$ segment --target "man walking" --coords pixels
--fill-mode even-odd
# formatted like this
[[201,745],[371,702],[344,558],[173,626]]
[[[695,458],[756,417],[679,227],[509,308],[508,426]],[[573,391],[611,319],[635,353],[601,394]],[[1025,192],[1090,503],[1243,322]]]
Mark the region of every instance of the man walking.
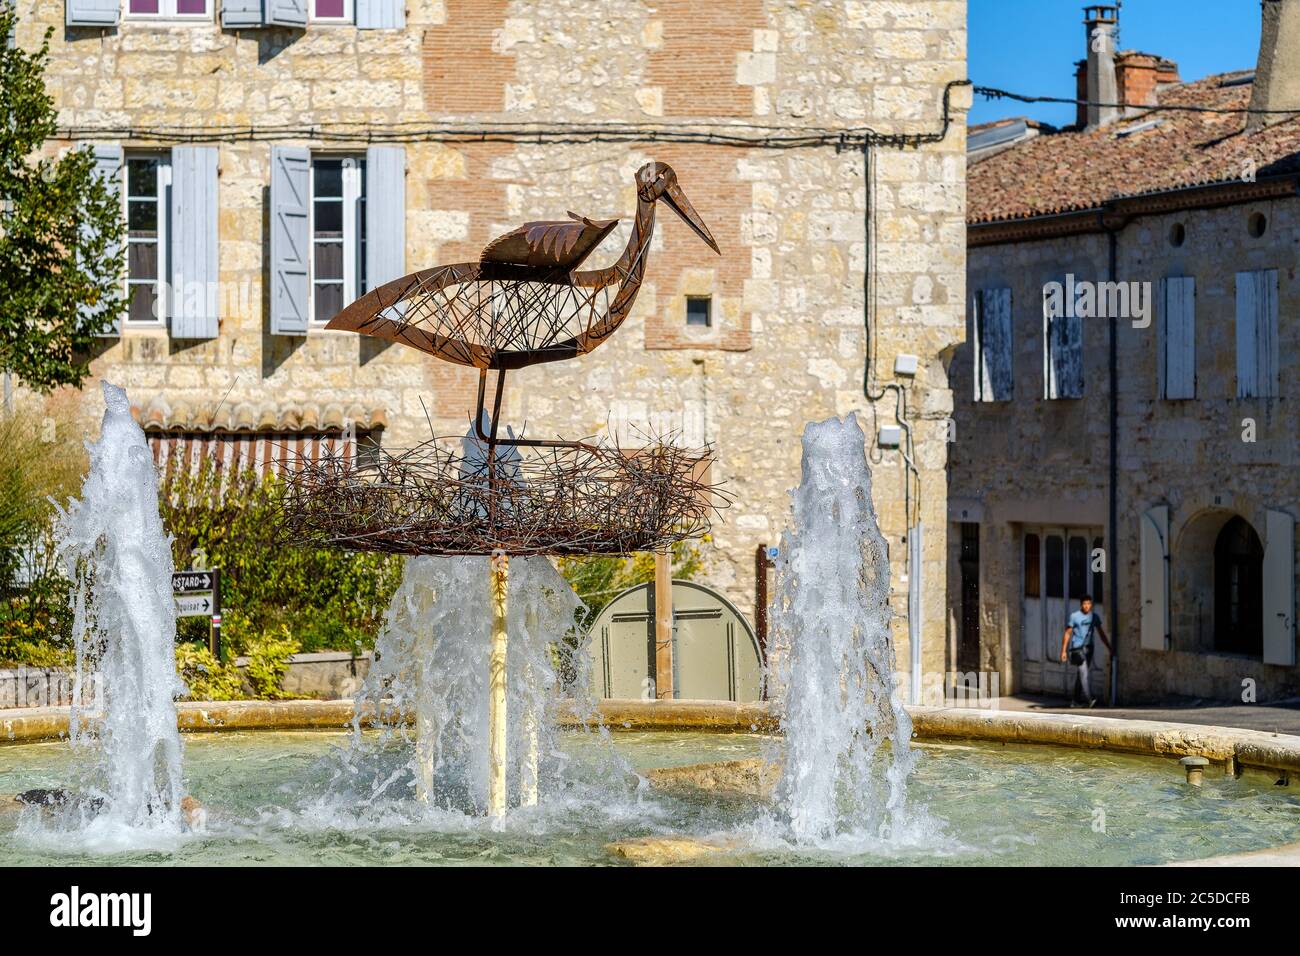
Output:
[[1097,701],[1090,693],[1089,672],[1093,654],[1092,640],[1095,631],[1107,648],[1108,653],[1113,654],[1113,650],[1107,638],[1099,618],[1093,611],[1093,603],[1091,595],[1086,594],[1081,597],[1080,609],[1071,614],[1064,632],[1060,659],[1077,669],[1077,676],[1072,686],[1070,707],[1078,706],[1078,692],[1081,685],[1083,702],[1089,707],[1095,707]]

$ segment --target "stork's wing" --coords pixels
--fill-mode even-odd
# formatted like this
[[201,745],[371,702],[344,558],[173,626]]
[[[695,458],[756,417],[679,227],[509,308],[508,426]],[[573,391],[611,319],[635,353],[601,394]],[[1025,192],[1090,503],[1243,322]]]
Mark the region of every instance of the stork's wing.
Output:
[[489,242],[481,252],[480,262],[504,263],[540,268],[571,270],[577,267],[617,224],[618,220],[591,220],[569,212],[572,221],[548,221],[530,222]]

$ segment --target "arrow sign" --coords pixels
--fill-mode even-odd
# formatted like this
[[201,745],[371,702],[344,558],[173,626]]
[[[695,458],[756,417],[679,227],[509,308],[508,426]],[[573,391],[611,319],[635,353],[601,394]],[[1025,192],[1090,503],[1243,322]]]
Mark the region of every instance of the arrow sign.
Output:
[[212,572],[202,571],[186,571],[172,574],[172,588],[175,593],[200,592],[211,592],[214,588],[214,576]]
[[200,594],[175,597],[176,617],[209,616],[213,610],[212,594]]

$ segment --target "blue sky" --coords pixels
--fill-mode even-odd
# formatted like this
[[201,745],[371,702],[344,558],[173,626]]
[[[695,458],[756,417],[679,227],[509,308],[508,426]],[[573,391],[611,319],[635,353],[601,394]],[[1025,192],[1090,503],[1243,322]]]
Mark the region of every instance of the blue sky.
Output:
[[[1073,0],[968,0],[969,75],[973,83],[1031,95],[1074,97],[1074,63],[1085,56],[1085,44],[1082,14],[1084,3]],[[1215,73],[1254,68],[1258,47],[1260,16],[1260,0],[1123,0],[1120,16],[1119,50],[1136,49],[1177,61],[1182,80],[1193,80]],[[1055,104],[1025,104],[976,96],[969,120],[972,125],[1010,116],[1026,116],[1060,126],[1074,122],[1074,106]]]

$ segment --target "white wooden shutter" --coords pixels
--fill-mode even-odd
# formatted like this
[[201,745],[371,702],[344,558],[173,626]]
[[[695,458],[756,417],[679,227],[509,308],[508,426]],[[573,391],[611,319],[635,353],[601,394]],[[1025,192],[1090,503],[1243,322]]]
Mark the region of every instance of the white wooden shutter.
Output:
[[405,24],[405,8],[406,0],[355,0],[355,17],[357,27],[367,29],[402,29]]
[[1236,309],[1237,397],[1276,397],[1279,391],[1278,346],[1278,282],[1277,269],[1236,273]]
[[1295,597],[1294,518],[1286,512],[1268,510],[1266,514],[1266,540],[1263,570],[1263,663],[1292,667],[1296,664]]
[[222,26],[226,28],[242,28],[259,27],[264,24],[263,11],[263,0],[222,0],[221,15]]
[[171,249],[171,333],[173,337],[185,339],[214,339],[218,332],[218,148],[213,146],[175,147],[172,152]]
[[1140,645],[1145,650],[1167,650],[1169,646],[1169,594],[1168,507],[1162,505],[1149,510],[1140,517]]
[[1164,324],[1163,373],[1160,397],[1166,399],[1194,399],[1196,391],[1195,311],[1195,277],[1170,277],[1164,281]]
[[980,401],[1010,401],[1013,396],[1013,360],[1011,290],[1007,288],[985,289],[976,294],[975,363],[975,400]]
[[271,192],[270,281],[271,333],[281,335],[305,335],[308,327],[308,258],[310,251],[309,217],[310,151],[306,148],[274,146],[271,152]]
[[90,26],[103,27],[118,24],[121,6],[120,0],[65,0],[65,18],[67,26]]
[[405,218],[405,148],[400,146],[373,146],[366,151],[366,291],[404,275],[406,243]]
[[[1077,301],[1066,308],[1064,301],[1059,315],[1052,314],[1045,290],[1044,300],[1044,397],[1048,399],[1070,399],[1083,397],[1082,321]],[[1074,290],[1076,299],[1082,294],[1082,286],[1076,286]],[[1069,287],[1064,285],[1065,295],[1069,295]]]
[[[119,143],[96,143],[91,146],[95,161],[95,175],[106,183],[114,194],[120,196],[122,185],[123,149]],[[99,310],[83,305],[80,313],[87,324],[94,323],[99,330],[97,334],[106,337],[119,336],[121,331],[122,317],[120,313],[109,323],[107,316],[100,314]],[[126,265],[123,251],[119,248],[105,250],[106,258],[118,260],[124,281]]]
[[306,28],[308,20],[307,0],[265,0],[265,23],[270,24],[302,28]]

